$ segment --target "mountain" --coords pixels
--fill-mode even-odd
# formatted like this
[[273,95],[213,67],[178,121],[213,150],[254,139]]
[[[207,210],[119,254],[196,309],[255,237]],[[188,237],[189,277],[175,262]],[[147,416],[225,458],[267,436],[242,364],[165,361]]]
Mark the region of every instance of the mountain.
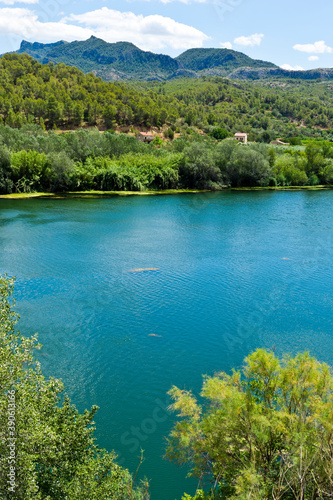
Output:
[[45,63],[51,62],[58,63],[64,63],[68,65],[74,66],[86,73],[91,72],[107,81],[116,80],[128,80],[132,79],[143,80],[165,80],[176,71],[180,68],[178,62],[171,57],[166,55],[161,55],[143,51],[131,43],[126,42],[109,43],[93,36],[85,41],[75,41],[70,43],[61,41],[52,44],[30,43],[22,40],[20,48],[17,52],[29,54],[40,62]]
[[272,63],[260,60],[255,60],[240,52],[228,49],[202,48],[194,48],[186,51],[176,58],[182,67],[197,72],[208,74],[211,70],[224,72],[226,74],[233,70],[241,67],[254,68],[279,68]]
[[17,53],[26,53],[43,63],[53,62],[58,63],[63,63],[74,66],[86,73],[91,72],[107,81],[116,80],[165,80],[184,77],[197,77],[203,74],[212,75],[227,76],[231,71],[241,68],[278,68],[274,64],[262,61],[254,60],[242,53],[227,49],[189,49],[175,59],[169,56],[145,51],[128,42],[109,43],[93,36],[87,40],[70,42],[62,41],[50,44],[32,43],[23,40]]
[[90,72],[106,81],[123,80],[162,81],[185,77],[196,78],[204,75],[209,76],[223,76],[233,79],[252,80],[273,79],[333,80],[333,69],[320,69],[305,71],[284,70],[270,62],[253,59],[243,53],[228,49],[208,48],[202,48],[190,49],[175,58],[166,55],[145,51],[128,42],[109,43],[92,35],[88,40],[71,42],[61,41],[49,44],[24,42],[23,40],[17,53],[26,53],[42,63],[55,62],[74,66],[86,73]]

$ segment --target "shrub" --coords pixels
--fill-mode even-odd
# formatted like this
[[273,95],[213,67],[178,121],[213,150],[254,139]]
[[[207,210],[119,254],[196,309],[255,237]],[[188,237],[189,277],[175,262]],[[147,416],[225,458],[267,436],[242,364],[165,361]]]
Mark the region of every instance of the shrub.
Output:
[[[174,401],[172,408],[180,418],[169,436],[167,456],[180,464],[185,464],[191,468],[190,475],[198,477],[202,485],[209,480],[213,486],[209,493],[198,492],[194,499],[244,500],[249,498],[259,500],[278,499],[282,500],[313,499],[328,499],[333,488],[333,461],[332,457],[333,437],[333,378],[329,367],[313,358],[308,353],[298,354],[294,358],[287,356],[280,360],[271,352],[259,349],[245,359],[242,370],[205,377],[201,393],[202,403],[190,392],[173,387],[169,392]],[[192,498],[186,495],[183,500]]]

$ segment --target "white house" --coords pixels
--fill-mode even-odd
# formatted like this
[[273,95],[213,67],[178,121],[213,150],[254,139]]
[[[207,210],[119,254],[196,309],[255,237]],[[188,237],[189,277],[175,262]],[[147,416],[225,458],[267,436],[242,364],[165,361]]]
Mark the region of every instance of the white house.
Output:
[[247,144],[247,134],[245,133],[236,133],[234,136],[237,141],[242,142],[245,144]]

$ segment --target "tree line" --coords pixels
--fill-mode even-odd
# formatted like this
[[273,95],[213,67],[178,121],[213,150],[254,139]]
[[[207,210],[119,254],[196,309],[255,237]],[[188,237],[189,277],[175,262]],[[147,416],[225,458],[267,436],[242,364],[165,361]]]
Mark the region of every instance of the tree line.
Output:
[[231,187],[247,187],[325,185],[333,185],[333,145],[326,141],[309,141],[305,147],[280,148],[262,143],[242,145],[231,139],[217,140],[213,137],[204,137],[190,130],[171,142],[164,142],[158,137],[150,144],[144,144],[132,136],[111,131],[101,133],[96,129],[82,129],[65,133],[47,132],[37,125],[26,125],[18,130],[0,124],[0,194],[36,192],[58,192],[91,190],[114,191],[133,191],[179,189],[221,189]]

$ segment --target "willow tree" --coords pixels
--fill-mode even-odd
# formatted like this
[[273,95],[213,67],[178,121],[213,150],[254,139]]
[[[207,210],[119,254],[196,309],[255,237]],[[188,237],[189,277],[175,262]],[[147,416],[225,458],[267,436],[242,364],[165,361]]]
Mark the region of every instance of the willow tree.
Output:
[[169,391],[174,401],[172,409],[178,412],[180,419],[176,424],[169,437],[168,457],[178,463],[191,465],[191,475],[199,477],[202,482],[212,481],[210,492],[198,491],[195,498],[273,500],[283,500],[328,499],[333,497],[333,380],[329,367],[305,353],[293,357],[287,356],[280,360],[271,352],[259,349],[245,359],[243,369],[230,374],[220,373],[212,377],[205,376],[200,401],[190,392],[174,387]]

